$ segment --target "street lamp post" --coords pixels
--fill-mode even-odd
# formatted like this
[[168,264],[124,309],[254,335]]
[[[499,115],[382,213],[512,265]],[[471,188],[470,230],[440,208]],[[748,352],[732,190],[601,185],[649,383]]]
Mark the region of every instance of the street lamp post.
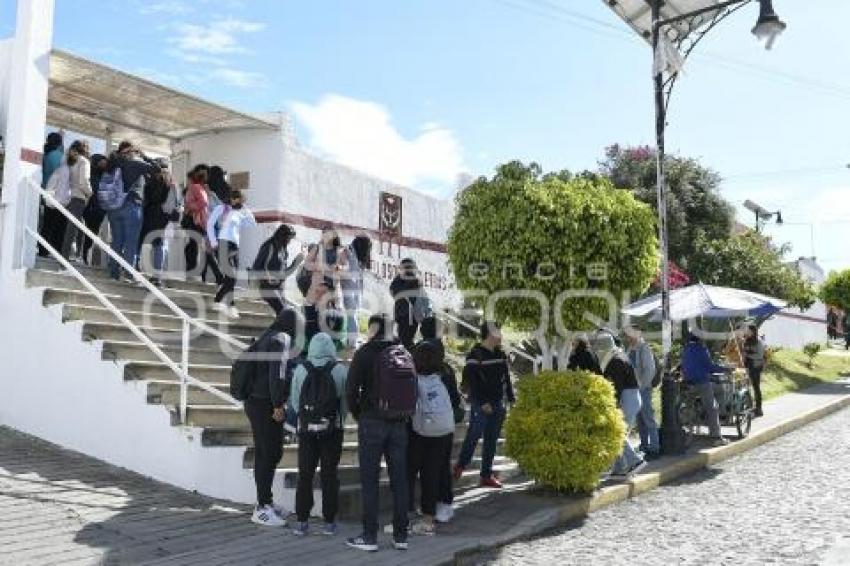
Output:
[[[656,63],[654,74],[656,132],[657,200],[661,263],[662,359],[664,378],[662,384],[662,449],[667,454],[678,454],[685,450],[684,437],[677,414],[678,386],[671,372],[672,322],[670,315],[669,250],[667,223],[667,191],[665,173],[665,139],[667,111],[671,92],[679,72],[674,72],[665,79],[665,69],[657,64],[662,41],[669,41],[662,35],[668,26],[684,23],[696,22],[693,28],[702,28],[690,42],[684,54],[685,59],[707,32],[723,19],[752,0],[733,0],[714,4],[666,19],[662,18],[662,8],[669,1],[661,0],[646,0],[650,5],[652,18],[651,43]],[[767,49],[771,49],[776,38],[786,27],[773,10],[772,0],[760,0],[760,12],[758,20],[752,32],[760,40],[765,40]],[[688,24],[684,37],[678,38],[681,45],[693,30]],[[707,17],[710,22],[706,27],[703,17]]]

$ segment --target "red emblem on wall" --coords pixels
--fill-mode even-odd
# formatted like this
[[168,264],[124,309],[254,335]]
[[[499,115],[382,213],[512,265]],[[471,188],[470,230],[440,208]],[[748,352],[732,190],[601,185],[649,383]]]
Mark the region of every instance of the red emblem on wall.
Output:
[[[390,193],[380,192],[379,209],[379,220],[378,224],[379,228],[381,250],[383,251],[384,243],[388,245],[388,255],[391,255],[392,244],[394,239],[402,237],[403,207],[403,201],[401,197]],[[397,245],[399,254],[401,253],[400,246]]]

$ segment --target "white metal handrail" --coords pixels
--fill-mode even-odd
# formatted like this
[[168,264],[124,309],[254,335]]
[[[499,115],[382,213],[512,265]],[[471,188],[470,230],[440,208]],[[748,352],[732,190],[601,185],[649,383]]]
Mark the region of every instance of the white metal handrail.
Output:
[[30,181],[30,187],[64,215],[74,226],[93,241],[97,246],[114,260],[126,271],[132,275],[133,279],[164,304],[177,317],[206,334],[212,335],[232,345],[242,349],[248,348],[248,344],[242,342],[226,333],[220,331],[189,315],[177,305],[166,295],[133,267],[119,254],[113,250],[95,234],[88,229],[80,220],[75,217],[48,192],[43,189],[38,185]]
[[197,387],[236,407],[243,406],[238,400],[208,384],[189,375],[189,355],[191,327],[195,327],[203,333],[210,334],[242,350],[246,349],[248,345],[190,316],[161,291],[152,284],[122,257],[90,230],[49,193],[30,180],[26,184],[37,194],[66,217],[77,229],[90,238],[94,244],[114,260],[144,288],[167,307],[176,316],[181,320],[181,360],[179,366],[170,358],[136,325],[125,316],[114,304],[38,234],[30,226],[25,226],[25,232],[43,246],[58,262],[81,282],[86,289],[90,292],[147,347],[180,378],[180,403],[179,410],[181,424],[186,424],[189,385]]
[[[110,301],[108,297],[89,281],[67,260],[40,235],[27,226],[25,231],[40,244],[91,293],[153,353],[158,358],[180,377],[181,393],[181,423],[185,424],[186,410],[186,404],[184,400],[187,396],[187,389],[190,384],[199,388],[235,406],[241,406],[241,403],[229,395],[202,381],[189,375],[186,369],[188,360],[184,358],[179,365],[166,355],[157,344],[152,341],[137,325],[130,320]],[[188,326],[184,325],[184,340],[188,339],[186,331]],[[188,348],[184,348],[184,353],[188,352]]]

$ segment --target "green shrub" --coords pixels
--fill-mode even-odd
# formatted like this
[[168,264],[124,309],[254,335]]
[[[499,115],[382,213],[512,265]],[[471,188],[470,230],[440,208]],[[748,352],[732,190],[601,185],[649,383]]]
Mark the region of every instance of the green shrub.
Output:
[[548,372],[525,377],[518,381],[517,401],[505,424],[506,452],[532,478],[544,485],[563,491],[591,492],[596,486],[601,473],[610,468],[621,451],[625,432],[625,425],[615,399],[613,387],[602,377],[584,371]]
[[808,359],[808,367],[811,368],[813,367],[815,357],[818,355],[821,349],[821,345],[815,342],[811,342],[804,345],[803,350]]

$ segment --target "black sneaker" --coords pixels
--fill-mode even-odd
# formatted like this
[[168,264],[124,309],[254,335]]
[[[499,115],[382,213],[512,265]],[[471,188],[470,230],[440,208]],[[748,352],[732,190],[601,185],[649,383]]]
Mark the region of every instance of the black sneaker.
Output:
[[360,550],[370,552],[375,552],[378,550],[378,546],[376,542],[371,542],[367,541],[363,535],[347,539],[346,544],[350,547]]

